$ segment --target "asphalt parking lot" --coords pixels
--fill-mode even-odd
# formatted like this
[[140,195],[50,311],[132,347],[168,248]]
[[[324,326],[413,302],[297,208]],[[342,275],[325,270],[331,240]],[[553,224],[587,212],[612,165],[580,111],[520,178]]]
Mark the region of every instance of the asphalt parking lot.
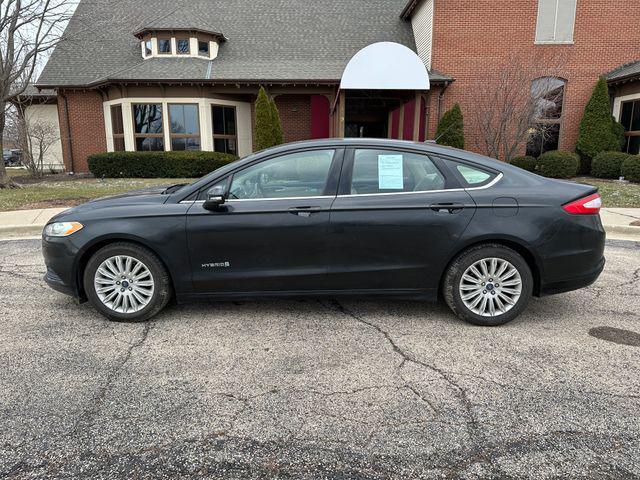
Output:
[[458,321],[444,306],[401,301],[309,300],[212,303],[173,306],[148,324],[116,324],[106,321],[86,304],[81,306],[46,287],[41,280],[44,269],[38,240],[0,241],[0,478],[332,478],[638,478],[640,472],[640,243],[609,242],[606,253],[608,264],[598,284],[579,292],[533,300],[527,312],[512,324],[497,328],[476,328]]

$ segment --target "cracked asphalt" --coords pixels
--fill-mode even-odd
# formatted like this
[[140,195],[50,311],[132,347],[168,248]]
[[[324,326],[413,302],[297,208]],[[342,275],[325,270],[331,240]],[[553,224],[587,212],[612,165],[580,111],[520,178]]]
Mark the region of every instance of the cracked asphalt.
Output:
[[[147,324],[115,324],[107,321],[86,304],[80,306],[42,284],[44,269],[38,240],[0,241],[0,478],[221,478],[225,479],[566,478],[640,478],[640,349],[633,340],[640,331],[640,243],[607,242],[607,267],[597,284],[585,290],[533,300],[520,319],[498,329],[473,327],[458,321],[443,305],[401,301],[313,300],[207,303],[173,306]],[[590,335],[590,331],[612,339],[629,337],[628,345]]]

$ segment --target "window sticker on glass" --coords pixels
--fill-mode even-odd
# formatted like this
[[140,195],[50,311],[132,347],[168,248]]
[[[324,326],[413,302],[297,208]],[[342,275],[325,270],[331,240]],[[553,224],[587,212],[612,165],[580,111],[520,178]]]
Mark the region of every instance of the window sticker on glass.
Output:
[[378,155],[378,173],[379,189],[386,189],[401,190],[404,188],[403,179],[403,155]]

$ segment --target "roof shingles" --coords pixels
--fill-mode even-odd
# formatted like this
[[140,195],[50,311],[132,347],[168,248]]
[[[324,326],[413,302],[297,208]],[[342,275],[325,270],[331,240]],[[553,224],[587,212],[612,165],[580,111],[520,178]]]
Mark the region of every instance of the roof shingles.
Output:
[[[405,0],[220,0],[156,0],[150,15],[149,3],[143,0],[81,1],[67,29],[68,39],[56,48],[38,81],[38,85],[71,86],[89,85],[110,80],[230,80],[243,81],[264,80],[339,81],[347,62],[359,49],[378,41],[395,41],[416,50],[410,23],[400,20],[398,13]],[[208,63],[198,58],[158,58],[142,60],[139,42],[132,34],[143,28],[188,28],[186,26],[220,32],[229,40],[220,45],[218,57],[213,62],[207,79]]]

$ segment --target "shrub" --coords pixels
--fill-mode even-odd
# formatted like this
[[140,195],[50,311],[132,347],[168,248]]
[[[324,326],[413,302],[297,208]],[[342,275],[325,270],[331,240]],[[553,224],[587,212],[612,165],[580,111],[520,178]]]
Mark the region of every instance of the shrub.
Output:
[[270,101],[271,119],[273,131],[273,146],[282,144],[284,140],[282,127],[281,125],[279,113],[277,106],[274,99],[272,97]]
[[570,178],[577,175],[580,164],[580,157],[575,153],[560,151],[549,151],[540,156],[538,160],[537,167],[539,173],[547,177],[554,178]]
[[283,140],[282,128],[280,122],[279,114],[274,100],[269,98],[264,88],[260,87],[255,105],[255,109],[256,121],[255,125],[256,131],[256,149],[261,150],[281,144]]
[[459,104],[456,103],[453,107],[444,114],[437,127],[436,136],[436,142],[442,145],[446,145],[462,149],[464,148],[464,125],[463,116]]
[[584,114],[580,124],[579,135],[576,146],[576,151],[580,156],[581,161],[580,168],[580,173],[589,173],[591,169],[591,163],[593,158],[600,153],[606,151],[619,151],[621,147],[619,129],[612,120],[609,96],[607,84],[603,78],[597,82],[590,99],[585,108]]
[[626,140],[625,129],[623,125],[619,122],[612,116],[612,129],[614,140],[612,141],[612,145],[614,151],[622,151],[626,144]]
[[594,177],[601,178],[609,178],[616,179],[620,177],[622,164],[629,156],[629,154],[618,152],[602,152],[593,159],[591,167],[591,173]]
[[621,172],[625,179],[632,182],[640,183],[640,156],[630,155],[622,164]]
[[532,156],[522,156],[513,158],[510,162],[513,165],[528,171],[533,172],[536,170],[537,159]]
[[88,160],[89,171],[96,177],[121,178],[195,178],[200,177],[237,159],[235,156],[218,152],[198,151],[173,151],[167,152],[159,151],[157,152],[112,152],[89,155]]

